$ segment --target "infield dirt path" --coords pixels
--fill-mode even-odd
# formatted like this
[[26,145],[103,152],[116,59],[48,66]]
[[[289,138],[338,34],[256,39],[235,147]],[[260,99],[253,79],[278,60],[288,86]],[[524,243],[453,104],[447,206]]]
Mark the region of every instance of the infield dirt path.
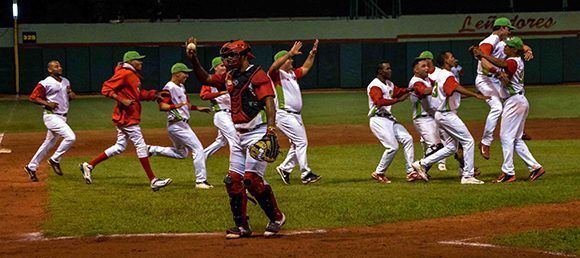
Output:
[[[541,254],[533,250],[488,248],[456,246],[439,244],[438,241],[457,240],[473,237],[485,237],[489,235],[538,229],[580,226],[580,220],[576,219],[580,213],[580,202],[503,209],[470,215],[420,221],[388,224],[372,227],[335,229],[323,234],[290,236],[264,241],[260,238],[247,239],[236,241],[226,241],[221,237],[208,236],[202,237],[97,239],[93,238],[34,242],[11,242],[21,234],[41,231],[41,223],[45,218],[45,207],[48,195],[45,186],[48,168],[44,163],[39,170],[40,183],[31,183],[22,169],[43,140],[45,133],[27,133],[9,134],[4,137],[4,146],[13,149],[13,154],[0,154],[0,256],[12,255],[29,256],[197,256],[205,255],[216,256],[262,255],[275,256],[353,256],[451,256],[455,257],[536,256]],[[311,146],[378,143],[367,125],[338,125],[334,126],[309,126],[307,130]],[[580,139],[580,119],[553,119],[549,120],[528,120],[525,130],[536,140],[569,139]],[[114,143],[116,133],[113,128],[107,131],[77,131],[77,142],[67,156],[94,156]],[[144,134],[148,144],[169,145],[170,141],[164,129],[145,129]],[[217,135],[215,128],[193,128],[205,146]],[[477,139],[483,127],[483,123],[476,122],[467,124]],[[411,124],[404,124],[417,140]],[[123,155],[134,155],[134,150],[130,149]],[[287,141],[282,137],[282,146],[287,147]]]

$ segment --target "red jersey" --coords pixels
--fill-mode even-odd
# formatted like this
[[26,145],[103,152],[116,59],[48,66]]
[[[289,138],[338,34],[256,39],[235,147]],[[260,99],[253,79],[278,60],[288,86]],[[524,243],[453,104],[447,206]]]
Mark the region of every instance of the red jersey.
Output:
[[[140,123],[141,105],[140,101],[150,101],[155,99],[156,90],[145,90],[141,89],[141,76],[128,64],[124,63],[118,65],[115,69],[115,73],[110,79],[103,83],[101,94],[110,97],[115,93],[118,97],[116,98],[117,102],[114,108],[112,116],[112,120],[116,126],[128,126],[135,125]],[[123,99],[135,100],[129,107],[124,105],[119,101]]]

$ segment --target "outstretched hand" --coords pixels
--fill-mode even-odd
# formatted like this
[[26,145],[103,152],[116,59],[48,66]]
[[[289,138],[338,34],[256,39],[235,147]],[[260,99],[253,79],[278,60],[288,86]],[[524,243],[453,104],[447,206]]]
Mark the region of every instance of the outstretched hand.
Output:
[[317,49],[319,41],[320,40],[316,39],[313,46],[312,50],[310,52],[311,55],[313,55],[317,54]]
[[198,111],[206,113],[211,113],[211,109],[208,107],[199,107],[198,105],[197,109]]
[[289,52],[291,56],[299,55],[303,53],[299,51],[302,46],[304,44],[300,41],[295,41],[293,46],[290,50]]
[[194,49],[187,49],[187,46],[191,43],[197,45],[197,41],[196,38],[192,37],[191,37],[187,39],[185,43],[187,57],[191,58],[196,54],[196,50]]

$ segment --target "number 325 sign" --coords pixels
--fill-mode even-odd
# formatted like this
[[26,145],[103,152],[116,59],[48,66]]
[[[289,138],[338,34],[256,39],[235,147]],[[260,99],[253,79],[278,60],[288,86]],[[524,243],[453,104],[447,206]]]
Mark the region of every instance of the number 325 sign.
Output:
[[37,37],[36,32],[22,32],[22,42],[25,44],[36,44],[37,40]]

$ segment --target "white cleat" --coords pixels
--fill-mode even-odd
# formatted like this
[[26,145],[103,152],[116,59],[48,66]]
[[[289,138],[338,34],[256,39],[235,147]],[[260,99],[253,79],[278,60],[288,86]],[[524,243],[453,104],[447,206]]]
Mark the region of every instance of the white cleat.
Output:
[[439,163],[438,166],[438,170],[441,171],[447,171],[446,164],[444,163]]
[[171,178],[164,179],[154,178],[151,182],[150,186],[151,188],[154,192],[159,190],[164,187],[170,184],[171,184],[172,180]]
[[420,161],[416,161],[412,163],[412,166],[413,168],[421,178],[422,179],[425,181],[428,181],[428,177],[426,171],[426,169],[424,165],[422,165]]
[[461,182],[461,184],[484,184],[484,181],[478,180],[477,178],[473,177],[462,177]]
[[87,184],[91,184],[92,182],[91,174],[93,167],[93,166],[86,162],[84,162],[79,165],[80,170],[82,173],[84,179]]

